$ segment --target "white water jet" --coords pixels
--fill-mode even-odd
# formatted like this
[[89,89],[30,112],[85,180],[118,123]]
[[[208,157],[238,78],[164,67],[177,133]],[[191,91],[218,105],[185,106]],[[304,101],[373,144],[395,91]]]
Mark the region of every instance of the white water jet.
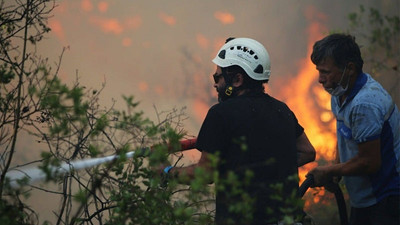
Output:
[[[118,155],[112,155],[110,156],[78,160],[70,162],[64,162],[58,167],[50,167],[51,175],[58,175],[67,174],[73,170],[77,171],[78,170],[89,168],[112,161],[118,158]],[[46,179],[46,173],[41,169],[37,167],[29,166],[31,167],[27,167],[17,168],[11,169],[7,172],[5,177],[10,180],[10,184],[12,188],[17,188],[21,186],[18,181],[28,177],[28,185],[37,182],[42,181]],[[136,152],[132,151],[125,154],[127,158],[132,158]]]

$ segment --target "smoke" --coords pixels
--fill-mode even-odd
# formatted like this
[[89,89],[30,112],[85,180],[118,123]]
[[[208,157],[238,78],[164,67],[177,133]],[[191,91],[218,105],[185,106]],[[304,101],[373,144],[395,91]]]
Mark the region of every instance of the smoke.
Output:
[[[103,1],[82,0],[77,2],[59,1],[59,6],[50,22],[54,29],[48,40],[40,50],[46,55],[55,57],[60,53],[62,46],[68,45],[71,49],[64,56],[62,70],[68,83],[75,78],[76,70],[83,84],[101,85],[102,77],[108,78],[104,96],[117,98],[123,95],[134,95],[144,100],[157,104],[161,96],[167,99],[175,99],[182,94],[173,90],[180,85],[191,85],[191,89],[202,88],[184,82],[191,76],[198,74],[199,70],[185,71],[182,64],[191,64],[190,59],[185,57],[180,50],[184,48],[201,61],[202,68],[192,68],[201,69],[204,76],[209,76],[214,68],[211,60],[217,49],[227,37],[251,37],[258,40],[265,45],[271,56],[272,72],[270,85],[273,92],[276,87],[275,82],[297,74],[300,60],[307,58],[307,29],[311,17],[318,20],[332,30],[344,30],[348,25],[347,15],[351,12],[357,11],[360,3],[367,7],[373,6],[386,11],[399,9],[398,1],[348,1],[342,0],[333,2],[313,0],[301,1],[230,1],[205,2],[198,0],[182,2],[178,0],[165,1],[135,1],[111,2],[107,4]],[[142,92],[140,88],[143,83],[148,83],[148,92]],[[204,82],[211,84],[205,77]]]
[[[271,79],[266,90],[275,97],[282,88],[288,86],[288,81],[296,77],[304,64],[304,60],[308,60],[309,30],[311,21],[318,21],[329,30],[344,30],[348,28],[348,14],[357,11],[360,4],[366,7],[374,7],[388,14],[396,14],[400,11],[399,0],[356,0],[352,1],[344,0],[329,1],[311,0],[296,1],[290,0],[270,0],[256,1],[228,0],[213,1],[195,0],[187,1],[177,0],[161,1],[163,0],[106,1],[84,0],[78,1],[59,0],[54,16],[48,21],[53,30],[38,46],[38,52],[52,61],[57,61],[63,47],[70,46],[64,55],[59,76],[67,83],[71,83],[78,76],[82,85],[98,90],[106,80],[106,86],[101,96],[101,105],[112,105],[112,99],[119,99],[123,95],[132,95],[141,102],[139,106],[150,119],[156,119],[154,104],[160,111],[187,106],[190,119],[185,121],[188,134],[196,135],[209,107],[216,102],[215,91],[212,87],[211,73],[216,69],[211,60],[227,37],[251,37],[263,43],[270,54],[272,70]],[[25,137],[18,149],[16,160],[22,163],[37,159],[38,153],[46,147],[40,146],[32,147],[35,140]],[[59,207],[56,199],[40,205],[46,193],[38,192],[29,199],[42,213],[43,218],[53,218],[52,209]],[[43,173],[35,167],[12,173],[18,177],[29,175],[32,181],[43,179]],[[73,168],[85,166],[88,161],[79,161]],[[69,171],[71,164],[62,166],[64,172]],[[116,107],[122,107],[120,100]],[[100,159],[93,159],[97,164]]]

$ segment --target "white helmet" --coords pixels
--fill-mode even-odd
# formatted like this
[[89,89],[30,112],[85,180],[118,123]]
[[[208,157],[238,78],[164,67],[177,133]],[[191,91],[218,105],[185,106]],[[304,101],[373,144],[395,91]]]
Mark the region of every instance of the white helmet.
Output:
[[212,61],[217,65],[223,68],[234,65],[241,66],[252,79],[257,80],[269,80],[270,74],[270,60],[269,55],[267,51],[263,45],[257,41],[249,38],[236,38],[229,41],[222,46],[217,55]]

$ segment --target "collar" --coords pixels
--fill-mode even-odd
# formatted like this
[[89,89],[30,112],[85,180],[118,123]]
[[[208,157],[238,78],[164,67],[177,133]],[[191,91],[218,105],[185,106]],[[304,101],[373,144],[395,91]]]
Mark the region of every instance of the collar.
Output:
[[357,77],[357,78],[351,90],[350,89],[350,94],[346,97],[345,101],[341,104],[340,103],[340,97],[342,96],[335,96],[338,105],[342,107],[348,102],[352,100],[366,83],[368,79],[367,75],[365,73],[361,72]]
[[248,90],[246,91],[242,94],[237,97],[257,97],[265,95],[267,93],[259,91]]
[[365,73],[361,72],[357,77],[356,81],[350,92],[350,93],[347,97],[348,101],[349,100],[353,99],[365,84],[367,81],[367,75]]

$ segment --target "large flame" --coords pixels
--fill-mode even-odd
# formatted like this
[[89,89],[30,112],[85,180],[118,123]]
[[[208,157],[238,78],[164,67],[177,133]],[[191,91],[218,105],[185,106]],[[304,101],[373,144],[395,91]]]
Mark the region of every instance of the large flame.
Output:
[[[302,67],[296,77],[288,81],[287,85],[282,90],[280,94],[285,100],[285,101],[297,116],[299,121],[303,126],[310,140],[318,152],[317,160],[321,157],[329,160],[334,157],[334,151],[336,144],[336,138],[334,132],[335,126],[332,113],[330,111],[330,95],[317,83],[318,73],[314,65],[309,58],[303,60]],[[310,56],[312,49],[312,44],[322,36],[314,31],[319,26],[317,24],[312,25],[310,30],[313,31],[311,35],[307,56]]]
[[[335,158],[336,146],[335,123],[333,115],[330,110],[330,96],[321,86],[318,82],[318,72],[309,57],[312,51],[312,47],[315,42],[323,37],[326,29],[319,22],[311,22],[308,31],[309,36],[307,52],[307,57],[301,63],[301,68],[295,78],[289,80],[279,94],[296,115],[300,123],[305,129],[307,135],[317,152],[316,162],[331,161]],[[318,164],[315,162],[306,165],[299,169],[300,182],[304,181],[306,173]],[[306,208],[311,202],[318,203],[325,192],[322,188],[318,194],[314,195],[312,199],[307,199],[306,204]]]

